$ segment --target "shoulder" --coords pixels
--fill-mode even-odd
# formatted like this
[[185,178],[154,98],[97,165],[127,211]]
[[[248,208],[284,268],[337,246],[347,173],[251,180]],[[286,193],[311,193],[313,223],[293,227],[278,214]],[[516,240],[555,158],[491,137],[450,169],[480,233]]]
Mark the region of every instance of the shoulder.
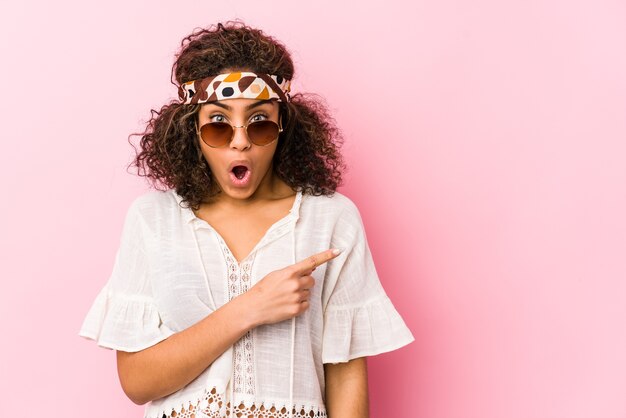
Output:
[[135,197],[130,203],[129,210],[135,211],[143,214],[160,210],[178,205],[175,192],[171,190],[162,191],[158,190],[150,190]]
[[309,208],[322,209],[334,211],[355,210],[357,205],[347,196],[337,191],[336,191],[331,195],[314,195],[306,194],[304,200]]
[[151,190],[143,193],[135,197],[130,203],[127,210],[124,229],[124,235],[129,239],[134,240],[140,237],[146,242],[150,242],[158,240],[162,234],[172,230],[176,224],[174,220],[179,219],[182,211],[178,209],[178,201],[177,196],[172,189],[164,191],[156,190]]
[[353,200],[347,196],[339,192],[335,191],[333,195],[323,195],[317,196],[311,195],[307,195],[303,202],[303,210],[307,216],[311,216],[325,220],[334,220],[335,223],[344,220],[344,221],[360,223],[361,218],[359,210],[357,206]]
[[127,212],[127,218],[131,218],[142,221],[145,224],[152,225],[160,219],[167,218],[167,213],[171,213],[178,205],[179,200],[173,190],[159,191],[161,190],[150,190],[139,195],[134,198],[129,205]]

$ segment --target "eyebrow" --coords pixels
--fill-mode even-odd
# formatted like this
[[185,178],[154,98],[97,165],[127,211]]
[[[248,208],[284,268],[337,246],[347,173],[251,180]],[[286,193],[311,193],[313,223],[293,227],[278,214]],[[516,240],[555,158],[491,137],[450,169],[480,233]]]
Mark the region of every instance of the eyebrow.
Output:
[[[246,111],[251,109],[252,108],[263,105],[264,104],[271,103],[273,99],[265,99],[267,100],[262,100],[251,104],[245,107]],[[211,102],[213,103],[208,103],[210,104],[218,106],[226,109],[232,111],[232,107],[223,103],[217,102]]]

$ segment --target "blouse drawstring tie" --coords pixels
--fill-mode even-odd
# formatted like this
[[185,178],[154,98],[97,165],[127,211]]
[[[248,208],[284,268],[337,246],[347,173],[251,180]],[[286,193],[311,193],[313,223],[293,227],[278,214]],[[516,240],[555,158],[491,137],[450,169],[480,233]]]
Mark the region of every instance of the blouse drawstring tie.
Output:
[[201,250],[199,244],[196,233],[195,228],[193,224],[190,225],[194,236],[195,245],[196,243],[197,252],[201,266],[202,266],[204,276],[207,286],[208,295],[212,305],[213,311],[217,310],[216,309],[216,305],[213,298],[211,291],[210,293],[210,288],[208,276],[202,258]]
[[230,387],[230,417],[233,417],[234,415],[234,398],[233,400],[234,392],[234,384],[232,377],[231,378],[229,383]]
[[[208,275],[202,259],[202,255],[194,225],[190,225],[193,232],[195,242],[200,263],[202,267],[205,280],[207,284],[207,288],[209,297],[214,311],[216,310],[216,305],[213,298],[212,294],[210,290]],[[233,417],[234,405],[233,399],[234,393],[234,386],[231,378],[229,383],[230,389],[230,416]]]
[[[295,330],[296,316],[292,317],[291,336],[291,348],[290,371],[290,386],[289,409],[289,417],[293,418],[293,396],[294,374],[294,364],[295,342]],[[291,228],[292,242],[292,264],[296,263],[295,233],[295,225]]]

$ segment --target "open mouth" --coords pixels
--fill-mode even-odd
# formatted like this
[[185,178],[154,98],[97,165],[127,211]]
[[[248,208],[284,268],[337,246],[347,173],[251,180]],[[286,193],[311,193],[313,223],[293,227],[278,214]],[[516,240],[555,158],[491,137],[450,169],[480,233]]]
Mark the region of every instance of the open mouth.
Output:
[[243,179],[246,174],[246,173],[248,170],[248,168],[244,166],[240,165],[233,167],[232,171],[234,175],[235,175],[237,179]]

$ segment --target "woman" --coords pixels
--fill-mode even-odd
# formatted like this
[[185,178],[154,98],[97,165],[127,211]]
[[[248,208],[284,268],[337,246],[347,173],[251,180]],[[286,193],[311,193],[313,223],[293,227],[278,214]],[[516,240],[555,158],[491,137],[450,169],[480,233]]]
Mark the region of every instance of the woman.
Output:
[[344,166],[338,149],[342,136],[322,103],[300,93],[289,96],[294,69],[289,53],[280,42],[237,21],[194,32],[184,39],[173,69],[180,98],[155,111],[140,141],[141,150],[134,161],[140,174],[167,187],[137,196],[127,213],[112,274],[89,310],[79,334],[117,352],[118,371],[123,390],[134,403],[146,404],[146,418],[253,416],[258,417],[368,417],[366,356],[392,351],[415,340],[387,296],[377,276],[358,209],[350,199],[336,191]]

